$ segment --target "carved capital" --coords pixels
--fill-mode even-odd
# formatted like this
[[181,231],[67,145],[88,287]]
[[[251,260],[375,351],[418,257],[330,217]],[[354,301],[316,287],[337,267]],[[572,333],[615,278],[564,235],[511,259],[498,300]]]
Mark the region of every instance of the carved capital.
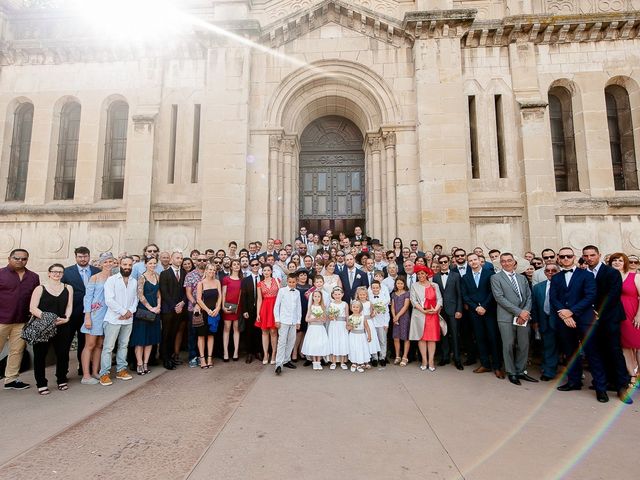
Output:
[[283,153],[286,155],[293,155],[294,141],[290,139],[284,139],[281,141],[282,149]]
[[269,149],[272,150],[276,150],[276,151],[280,149],[280,145],[282,141],[282,137],[278,135],[270,135],[269,138]]
[[547,102],[540,100],[520,100],[518,102],[523,120],[528,121],[535,120],[539,120],[544,118],[544,114],[548,104]]
[[157,114],[151,114],[145,113],[145,114],[132,115],[132,120],[134,124],[134,130],[136,133],[151,132],[155,124]]
[[372,152],[380,152],[381,148],[382,140],[380,136],[369,136],[367,140]]
[[385,146],[385,148],[391,148],[396,146],[396,133],[392,131],[388,132],[383,133],[383,138]]

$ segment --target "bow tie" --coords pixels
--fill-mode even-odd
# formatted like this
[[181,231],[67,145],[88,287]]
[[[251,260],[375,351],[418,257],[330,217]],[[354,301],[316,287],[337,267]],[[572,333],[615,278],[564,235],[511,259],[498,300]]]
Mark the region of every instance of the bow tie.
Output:
[[378,294],[377,296],[376,294],[374,297],[375,300],[375,298],[379,298]]
[[449,272],[441,272],[441,275],[448,275]]
[[290,289],[291,292],[295,292],[297,290],[294,289]]
[[563,270],[564,275],[565,274],[569,273],[573,273],[574,270],[572,269],[565,269],[567,270]]

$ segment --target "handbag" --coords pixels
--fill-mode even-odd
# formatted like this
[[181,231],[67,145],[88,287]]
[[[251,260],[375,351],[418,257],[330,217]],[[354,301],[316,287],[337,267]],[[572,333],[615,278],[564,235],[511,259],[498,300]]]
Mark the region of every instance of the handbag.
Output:
[[196,314],[195,311],[192,317],[192,326],[198,328],[196,327],[200,327],[204,325],[204,319],[201,313]]
[[58,318],[56,314],[49,312],[42,312],[41,318],[32,315],[23,328],[21,334],[21,338],[25,340],[28,344],[41,343],[46,343],[57,334],[57,329],[55,322]]
[[238,308],[238,304],[227,302],[225,302],[223,306],[225,311],[229,311],[227,312],[233,314],[237,313]]
[[220,314],[213,316],[207,315],[208,319],[207,320],[209,327],[210,332],[212,333],[216,333],[217,331],[220,319]]
[[445,319],[439,313],[439,323],[442,336],[446,336],[448,331],[448,327]]
[[154,322],[156,320],[157,314],[154,313],[146,309],[138,309],[136,312],[136,318],[143,321],[148,322]]

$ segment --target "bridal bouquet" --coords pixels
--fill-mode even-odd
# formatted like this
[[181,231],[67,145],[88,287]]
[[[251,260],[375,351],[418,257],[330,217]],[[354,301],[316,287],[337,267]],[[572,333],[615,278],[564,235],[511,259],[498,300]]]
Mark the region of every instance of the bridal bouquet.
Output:
[[322,318],[324,314],[322,307],[321,307],[317,305],[313,305],[311,308],[311,312],[312,316],[318,319]]
[[327,312],[329,316],[330,317],[335,318],[341,313],[341,309],[337,306],[333,304],[331,304],[328,309]]
[[95,312],[101,309],[102,307],[102,303],[98,301],[91,304],[91,312]]
[[375,302],[377,303],[373,303],[373,308],[376,314],[383,314],[387,312],[387,305],[383,302]]
[[350,326],[355,329],[361,325],[362,321],[362,316],[350,315],[348,321]]

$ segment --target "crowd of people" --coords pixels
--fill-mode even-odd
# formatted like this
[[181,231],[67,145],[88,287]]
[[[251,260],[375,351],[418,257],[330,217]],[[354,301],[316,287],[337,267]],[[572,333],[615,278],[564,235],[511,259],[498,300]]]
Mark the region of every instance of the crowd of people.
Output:
[[[579,254],[569,247],[521,255],[476,247],[470,252],[454,245],[447,253],[441,244],[421,252],[418,240],[411,240],[408,247],[397,237],[387,249],[356,226],[353,234],[309,233],[303,226],[293,244],[274,239],[252,242],[240,250],[234,240],[224,249],[193,250],[186,258],[181,251],[163,251],[155,244],[147,245],[141,255],[102,253],[93,259],[87,247],[75,248],[75,265],[52,264],[43,283],[27,266],[29,255],[25,249],[14,249],[0,274],[0,350],[9,343],[4,389],[24,389],[30,386],[18,378],[26,337],[33,343],[34,376],[39,395],[50,394],[44,364],[51,346],[55,350],[57,390],[68,390],[69,357],[73,339],[77,336],[77,353],[82,384],[111,385],[115,349],[115,379],[131,380],[130,365],[137,375],[147,374],[160,361],[165,369],[174,370],[184,362],[180,354],[186,347],[188,367],[211,369],[219,356],[223,362],[238,361],[243,350],[246,362],[260,361],[280,375],[284,368],[295,369],[300,359],[315,370],[346,370],[362,373],[373,367],[386,367],[388,361],[401,368],[415,361],[421,370],[431,372],[450,363],[459,371],[471,365],[475,374],[490,373],[513,384],[556,380],[560,391],[580,390],[583,386],[583,366],[588,366],[597,400],[606,403],[612,390],[623,403],[632,403],[640,358],[639,257],[619,252],[603,255],[595,245],[586,245]],[[540,376],[535,378],[530,367],[533,349],[540,350]],[[54,326],[54,332],[39,341],[25,335],[23,330],[48,331]]]

